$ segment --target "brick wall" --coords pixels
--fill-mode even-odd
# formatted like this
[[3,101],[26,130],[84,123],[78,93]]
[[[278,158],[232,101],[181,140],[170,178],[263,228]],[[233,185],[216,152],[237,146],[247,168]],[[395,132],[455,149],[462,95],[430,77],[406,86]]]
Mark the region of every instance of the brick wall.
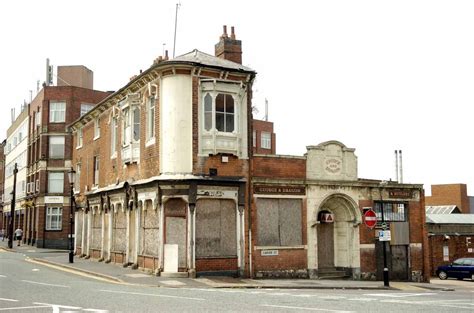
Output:
[[[255,118],[252,122],[253,132],[255,132],[255,147],[253,141],[253,134],[252,137],[252,142],[251,142],[254,154],[272,154],[272,155],[276,154],[276,135],[273,128],[273,122],[264,121],[260,120],[255,120]],[[262,132],[266,132],[271,134],[271,149],[262,148],[261,144],[261,140]]]
[[[468,235],[461,235],[457,236],[453,235],[446,237],[442,234],[438,235],[434,235],[429,237],[429,246],[431,258],[431,275],[435,275],[436,270],[438,266],[445,265],[450,263],[459,258],[465,257],[469,257],[474,258],[474,234]],[[449,260],[447,261],[444,260],[443,249],[444,246],[447,246],[449,250]]]
[[253,168],[253,177],[269,178],[278,179],[278,178],[287,179],[306,179],[306,159],[302,158],[271,157],[261,156],[254,156],[252,168]]

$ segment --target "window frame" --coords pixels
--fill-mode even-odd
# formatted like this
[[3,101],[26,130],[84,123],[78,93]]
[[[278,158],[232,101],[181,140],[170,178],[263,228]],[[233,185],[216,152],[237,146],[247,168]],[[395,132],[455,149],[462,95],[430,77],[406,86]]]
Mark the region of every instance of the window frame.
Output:
[[147,145],[153,144],[155,140],[156,131],[155,122],[156,100],[154,95],[152,95],[147,98],[146,115],[146,141]]
[[[65,123],[66,121],[66,101],[50,101],[49,106],[49,123]],[[61,104],[63,108],[54,108],[57,106]],[[61,116],[61,119],[57,118]]]
[[[46,216],[45,227],[47,231],[60,231],[63,229],[62,226],[62,215],[63,207],[61,206],[51,206],[47,205],[46,208]],[[57,219],[55,227],[53,227],[53,218],[56,217]],[[57,212],[50,212],[54,210],[52,209],[57,209]]]
[[94,187],[98,187],[99,185],[100,173],[99,169],[100,165],[100,159],[99,155],[95,155],[93,158],[93,185]]
[[[48,172],[48,193],[61,194],[65,193],[64,192],[64,172],[53,171],[49,171],[51,172]],[[53,191],[51,187],[51,182],[55,181],[55,180],[59,181],[59,178],[53,179],[52,178],[53,175],[58,175],[58,178],[61,174],[62,181],[61,188],[63,190],[59,191]]]
[[96,117],[94,120],[94,136],[93,140],[98,140],[96,139],[100,138],[100,117]]
[[[204,132],[212,132],[214,131],[220,134],[234,134],[238,133],[238,128],[239,102],[235,96],[235,94],[231,92],[218,90],[210,91],[208,90],[203,92],[202,101],[202,117],[203,123],[202,128]],[[223,96],[224,100],[223,104],[224,110],[222,111],[217,111],[217,100],[219,96]],[[233,109],[231,113],[227,111],[227,99],[230,97],[232,100],[232,105]],[[223,130],[218,129],[218,115],[222,115],[223,125]],[[227,132],[227,123],[228,117],[232,117],[232,130]],[[208,110],[206,103],[206,97],[210,95],[211,103],[211,110]],[[206,126],[210,122],[210,128],[211,129],[207,129]],[[209,122],[209,115],[211,117]]]
[[[53,136],[48,136],[48,146],[49,144],[48,151],[48,157],[51,159],[64,159],[65,155],[65,136],[61,135],[51,135]],[[59,139],[62,138],[62,155],[53,155],[53,145],[52,140],[55,139]],[[56,143],[55,142],[54,146],[58,146],[60,144]]]
[[76,136],[77,138],[76,149],[82,148],[83,144],[83,129],[82,127],[77,130],[77,136]]
[[[272,134],[269,132],[262,131],[260,135],[260,146],[262,149],[266,149],[271,150],[272,144]],[[267,138],[265,137],[268,136]]]

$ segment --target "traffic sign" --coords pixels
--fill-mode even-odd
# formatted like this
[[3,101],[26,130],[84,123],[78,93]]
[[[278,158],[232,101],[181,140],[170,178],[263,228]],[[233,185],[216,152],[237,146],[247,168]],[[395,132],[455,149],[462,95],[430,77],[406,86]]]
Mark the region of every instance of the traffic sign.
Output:
[[375,213],[371,208],[364,213],[364,221],[365,225],[371,229],[372,229],[376,226],[377,220],[377,218]]
[[384,230],[379,232],[379,241],[391,241],[391,231],[389,230]]

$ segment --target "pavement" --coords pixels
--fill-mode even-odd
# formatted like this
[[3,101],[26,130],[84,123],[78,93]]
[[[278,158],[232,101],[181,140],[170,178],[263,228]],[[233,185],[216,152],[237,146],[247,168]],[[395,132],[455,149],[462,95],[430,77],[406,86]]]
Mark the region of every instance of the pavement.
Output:
[[[87,259],[75,256],[73,263],[69,263],[68,251],[64,250],[44,249],[26,245],[18,246],[14,244],[13,248],[9,249],[6,241],[0,241],[0,250],[18,253],[23,253],[28,261],[81,275],[85,275],[115,283],[159,287],[194,288],[257,288],[268,289],[272,288],[285,289],[352,289],[359,290],[363,289],[372,290],[383,289],[414,291],[435,290],[452,291],[459,287],[464,289],[464,285],[453,285],[451,280],[443,281],[437,279],[429,283],[401,282],[390,282],[390,287],[384,287],[382,281],[329,280],[305,279],[252,279],[225,277],[176,278],[158,276],[149,274],[143,271],[125,268],[120,265],[101,262],[91,259]],[[474,288],[474,283],[470,281],[456,282],[462,284],[466,283],[468,287]]]

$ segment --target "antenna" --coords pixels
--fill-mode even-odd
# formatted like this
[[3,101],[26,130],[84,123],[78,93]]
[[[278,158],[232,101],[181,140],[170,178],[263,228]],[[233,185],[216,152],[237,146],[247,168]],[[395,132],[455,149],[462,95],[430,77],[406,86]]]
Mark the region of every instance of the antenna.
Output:
[[268,101],[266,97],[265,100],[265,119],[263,120],[268,121]]
[[173,58],[175,58],[175,50],[176,40],[177,24],[178,10],[181,5],[181,4],[179,1],[176,5],[175,22],[174,38],[173,49]]
[[403,173],[402,158],[402,150],[399,150],[399,158],[400,174],[400,183],[403,183]]
[[53,67],[49,62],[49,58],[47,58],[46,61],[46,82],[45,80],[46,86],[49,86],[53,84]]
[[399,178],[399,177],[398,173],[399,174],[398,157],[398,150],[393,151],[395,152],[395,175],[396,173],[395,181],[398,182]]

